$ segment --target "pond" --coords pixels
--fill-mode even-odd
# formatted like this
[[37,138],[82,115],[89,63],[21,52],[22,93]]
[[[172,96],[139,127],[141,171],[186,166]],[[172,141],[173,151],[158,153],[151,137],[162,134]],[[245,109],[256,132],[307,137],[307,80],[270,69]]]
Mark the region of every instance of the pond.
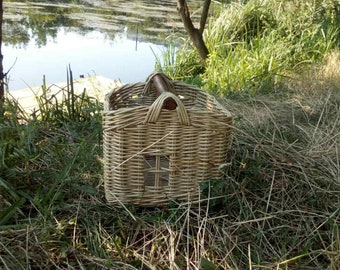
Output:
[[9,91],[41,85],[44,75],[47,84],[66,81],[66,67],[70,65],[75,78],[98,75],[119,80],[125,83],[144,81],[148,75],[154,71],[156,57],[161,56],[169,44],[178,42],[178,37],[183,36],[183,27],[176,9],[176,1],[148,0],[125,1],[119,0],[89,0],[57,1],[48,0],[28,1],[8,1],[4,0],[3,40],[4,72],[8,72]]

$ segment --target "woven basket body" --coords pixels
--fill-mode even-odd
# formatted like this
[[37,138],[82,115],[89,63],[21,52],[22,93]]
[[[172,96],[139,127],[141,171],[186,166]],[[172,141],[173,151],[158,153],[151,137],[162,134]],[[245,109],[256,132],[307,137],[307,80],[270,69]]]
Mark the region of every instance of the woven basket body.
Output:
[[[231,142],[231,132],[232,118],[229,112],[222,106],[214,98],[204,91],[178,81],[171,81],[169,91],[157,97],[150,83],[128,84],[114,90],[107,95],[104,103],[103,119],[104,153],[104,179],[105,195],[108,203],[117,204],[131,204],[149,206],[167,204],[170,200],[191,201],[198,200],[200,193],[200,182],[215,179],[220,176],[219,165],[225,162],[226,154]],[[168,98],[172,98],[178,106],[175,110],[169,110],[162,108]]]

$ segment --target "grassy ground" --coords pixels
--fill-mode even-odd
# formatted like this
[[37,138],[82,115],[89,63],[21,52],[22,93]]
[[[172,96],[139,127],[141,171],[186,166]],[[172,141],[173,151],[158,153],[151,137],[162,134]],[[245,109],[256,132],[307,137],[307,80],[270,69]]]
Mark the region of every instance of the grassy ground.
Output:
[[[340,175],[339,171],[340,109],[340,57],[336,25],[339,13],[336,1],[290,1],[246,1],[244,5],[231,4],[216,25],[210,24],[205,34],[210,36],[209,48],[212,53],[204,71],[193,50],[183,50],[185,57],[175,57],[175,50],[169,52],[165,61],[166,74],[175,77],[189,75],[193,81],[204,85],[219,96],[228,93],[228,99],[221,97],[221,102],[232,112],[235,121],[233,143],[228,156],[228,162],[223,166],[224,178],[202,184],[202,200],[199,207],[190,203],[172,203],[166,208],[141,208],[128,206],[124,209],[107,205],[104,196],[102,172],[102,149],[101,104],[96,100],[72,93],[72,88],[65,90],[65,99],[60,102],[43,95],[39,99],[39,110],[28,116],[18,105],[6,99],[6,113],[0,124],[0,269],[253,269],[340,269]],[[229,15],[235,19],[223,26]]]
[[65,95],[66,99],[60,103],[40,97],[40,110],[31,116],[24,114],[16,104],[6,101],[6,114],[0,126],[1,145],[0,192],[0,269],[7,269],[340,269],[340,187],[339,170],[340,90],[340,54],[335,52],[320,65],[316,65],[299,75],[293,75],[282,84],[283,91],[244,97],[240,95],[221,100],[231,111],[235,120],[234,138],[226,166],[224,179],[202,184],[202,198],[210,198],[199,206],[188,203],[172,204],[167,208],[145,208],[129,207],[125,209],[108,206],[105,201],[103,189],[102,170],[101,104],[83,95]]

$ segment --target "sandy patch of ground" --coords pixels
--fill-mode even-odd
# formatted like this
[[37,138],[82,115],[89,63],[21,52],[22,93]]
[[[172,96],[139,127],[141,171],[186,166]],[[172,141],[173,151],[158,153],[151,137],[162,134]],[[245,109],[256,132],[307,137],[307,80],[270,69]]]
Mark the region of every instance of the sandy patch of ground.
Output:
[[[90,96],[96,98],[101,101],[103,101],[106,94],[111,91],[111,90],[120,86],[124,83],[111,79],[101,76],[94,76],[90,77],[78,79],[73,82],[75,94],[82,94],[86,89],[86,93]],[[21,107],[27,112],[34,111],[35,108],[38,108],[38,104],[36,99],[37,95],[39,97],[43,92],[41,86],[37,87],[34,87],[13,91],[7,94],[9,98],[17,100]],[[47,96],[50,97],[54,96],[60,101],[63,97],[63,92],[62,90],[67,88],[67,82],[61,82],[53,84],[47,86]]]

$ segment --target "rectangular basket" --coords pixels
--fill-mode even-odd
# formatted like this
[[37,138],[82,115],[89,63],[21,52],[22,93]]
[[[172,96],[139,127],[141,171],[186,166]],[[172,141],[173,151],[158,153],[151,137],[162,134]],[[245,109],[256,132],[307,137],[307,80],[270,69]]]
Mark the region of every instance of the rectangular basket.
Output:
[[[179,81],[171,81],[162,73],[151,74],[146,83],[127,84],[108,93],[105,98],[103,115],[104,157],[104,184],[106,200],[111,204],[130,204],[146,206],[167,204],[170,200],[191,201],[198,200],[200,193],[200,183],[207,180],[217,179],[220,175],[219,166],[225,162],[227,152],[231,142],[232,117],[229,111],[225,108],[212,96],[205,91]],[[167,91],[159,95],[155,89],[154,81],[156,77],[161,79]],[[175,102],[175,108],[166,109],[169,100]]]

